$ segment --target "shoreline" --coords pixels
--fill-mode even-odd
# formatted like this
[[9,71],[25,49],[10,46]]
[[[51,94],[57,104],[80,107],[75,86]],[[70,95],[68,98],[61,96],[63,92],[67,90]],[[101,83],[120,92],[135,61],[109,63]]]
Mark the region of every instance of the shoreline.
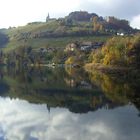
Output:
[[92,64],[94,63],[89,63],[84,66],[85,71],[90,72],[94,71],[95,70],[102,72],[102,73],[113,74],[121,75],[125,75],[135,70],[138,70],[131,67],[127,67],[117,66],[110,66],[112,65],[108,66],[98,63]]

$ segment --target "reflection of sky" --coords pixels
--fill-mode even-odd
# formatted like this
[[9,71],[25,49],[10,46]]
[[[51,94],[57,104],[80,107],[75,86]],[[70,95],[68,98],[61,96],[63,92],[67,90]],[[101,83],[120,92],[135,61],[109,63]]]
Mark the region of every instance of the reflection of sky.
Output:
[[51,110],[50,114],[49,114],[45,105],[39,105],[31,104],[25,101],[18,100],[18,99],[0,98],[0,140],[58,140],[139,140],[140,136],[140,118],[137,117],[138,111],[132,106],[128,106],[122,107],[112,110],[107,110],[101,109],[95,112],[90,112],[86,114],[76,114],[72,113],[65,109],[61,109],[57,108]]

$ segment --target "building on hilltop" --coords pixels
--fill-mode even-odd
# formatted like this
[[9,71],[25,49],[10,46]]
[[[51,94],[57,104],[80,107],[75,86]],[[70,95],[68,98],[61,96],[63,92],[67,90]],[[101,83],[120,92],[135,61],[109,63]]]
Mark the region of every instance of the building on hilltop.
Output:
[[56,18],[50,18],[49,12],[46,18],[46,22],[51,21],[56,21]]
[[50,20],[50,16],[48,12],[48,16],[46,18],[46,22]]

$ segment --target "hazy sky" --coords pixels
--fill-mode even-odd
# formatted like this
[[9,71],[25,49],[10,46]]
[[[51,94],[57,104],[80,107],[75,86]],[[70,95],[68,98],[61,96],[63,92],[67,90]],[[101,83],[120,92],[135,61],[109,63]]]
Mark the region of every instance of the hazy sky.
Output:
[[129,20],[131,25],[134,27],[140,28],[140,0],[1,0],[0,3],[0,28],[6,27],[13,26],[23,25],[29,22],[38,21],[45,21],[45,19],[49,11],[51,17],[63,17],[67,15],[69,13],[73,11],[78,10],[76,11],[82,10],[95,13],[102,16],[107,16],[111,15],[115,16],[119,18],[124,18]]

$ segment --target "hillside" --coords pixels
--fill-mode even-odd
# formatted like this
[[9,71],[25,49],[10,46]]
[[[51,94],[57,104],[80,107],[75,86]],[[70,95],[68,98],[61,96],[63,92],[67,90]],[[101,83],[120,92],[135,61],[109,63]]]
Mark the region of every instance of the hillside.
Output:
[[[131,26],[130,28],[129,23],[128,21],[123,19],[123,20],[112,17],[104,18],[94,13],[89,13],[85,11],[76,11],[71,13],[67,16],[63,18],[56,19],[48,17],[45,22],[35,22],[29,23],[25,26],[19,27],[11,27],[7,29],[1,29],[0,32],[1,32],[0,37],[0,47],[3,47],[4,43],[5,45],[5,51],[17,48],[21,46],[21,44],[25,46],[40,47],[47,47],[45,46],[54,47],[65,47],[68,43],[79,40],[88,40],[90,41],[101,37],[105,38],[108,36],[116,35],[117,33],[132,34],[137,32],[137,30],[134,30]],[[1,39],[1,35],[2,33],[3,37]]]

